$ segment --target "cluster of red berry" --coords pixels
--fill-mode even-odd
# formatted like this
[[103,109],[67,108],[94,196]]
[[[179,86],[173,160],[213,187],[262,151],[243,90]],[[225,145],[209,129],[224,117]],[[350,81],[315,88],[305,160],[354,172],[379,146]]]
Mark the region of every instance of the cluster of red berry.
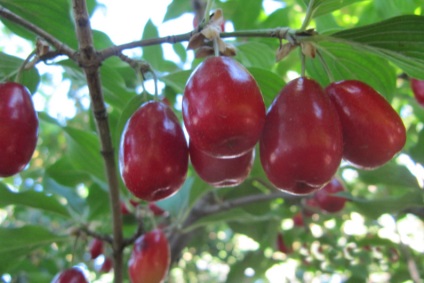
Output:
[[205,181],[215,187],[236,186],[243,182],[249,174],[253,164],[255,147],[259,143],[261,164],[270,182],[279,189],[295,194],[308,194],[318,190],[332,180],[343,158],[360,168],[372,169],[384,164],[403,148],[406,138],[405,127],[397,113],[386,100],[371,87],[359,81],[347,80],[332,83],[324,89],[314,80],[304,77],[298,78],[290,82],[282,89],[266,112],[261,92],[255,80],[243,66],[230,57],[217,56],[208,58],[195,69],[188,81],[184,92],[182,110],[184,124],[189,136],[189,146],[177,118],[170,108],[161,102],[149,102],[141,106],[129,120],[123,134],[120,149],[120,166],[123,179],[127,187],[136,196],[149,202],[170,196],[180,188],[186,177],[189,158],[195,171]]

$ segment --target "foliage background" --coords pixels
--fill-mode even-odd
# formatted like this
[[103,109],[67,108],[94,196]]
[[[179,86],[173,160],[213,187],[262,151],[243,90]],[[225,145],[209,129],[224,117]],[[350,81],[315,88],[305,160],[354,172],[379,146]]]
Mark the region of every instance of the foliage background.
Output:
[[[323,37],[312,39],[321,51],[335,79],[359,79],[375,87],[401,115],[408,131],[407,143],[400,156],[376,171],[361,171],[343,162],[338,174],[344,181],[349,191],[344,195],[350,200],[343,212],[336,215],[315,213],[304,228],[293,227],[292,217],[305,205],[301,198],[286,197],[233,208],[201,218],[190,227],[196,234],[183,250],[181,257],[170,272],[169,282],[270,282],[282,282],[283,278],[296,282],[312,282],[312,278],[320,278],[321,282],[342,279],[346,282],[409,282],[412,276],[408,263],[414,262],[422,279],[424,275],[424,232],[423,215],[424,111],[413,99],[407,76],[424,79],[424,27],[422,17],[399,21],[393,18],[404,15],[423,15],[424,3],[419,0],[331,1],[317,1],[317,10],[312,24]],[[54,82],[49,71],[40,75],[38,67],[24,73],[24,83],[32,92],[42,96],[47,102],[54,97],[39,90],[70,82],[68,106],[76,111],[71,118],[62,119],[49,117],[47,108],[39,112],[40,130],[37,149],[28,168],[18,175],[0,181],[0,274],[8,274],[0,279],[6,282],[47,282],[59,271],[77,263],[84,264],[93,280],[110,280],[111,274],[96,273],[94,263],[88,259],[87,250],[91,237],[77,231],[82,225],[108,235],[112,230],[106,178],[93,116],[87,104],[87,87],[82,71],[71,59],[59,57],[41,66],[56,72],[58,65],[63,73],[63,82]],[[299,75],[301,67],[298,51],[281,62],[275,63],[275,51],[279,45],[278,40],[269,38],[240,38],[226,40],[234,44],[238,50],[236,59],[248,68],[260,85],[267,107],[286,82]],[[114,144],[118,146],[121,133],[127,119],[143,100],[140,94],[140,81],[132,69],[118,58],[113,57],[104,61],[100,70]],[[302,25],[307,1],[284,0],[284,6],[267,15],[260,0],[217,0],[214,7],[223,9],[226,21],[232,24],[235,30],[264,29],[286,26],[296,29]],[[77,48],[70,2],[65,0],[0,0],[0,5],[38,26],[73,48]],[[191,69],[201,62],[185,49],[185,43],[176,43],[171,46],[180,60],[171,61],[164,59],[164,48],[160,45],[142,48],[141,58],[152,64],[164,86],[162,93],[175,107],[175,112],[181,117],[179,101]],[[157,217],[156,222],[172,227],[181,225],[199,200],[212,190],[190,170],[186,183],[178,194],[157,204],[169,212],[169,217]],[[214,190],[215,197],[224,202],[250,195],[268,194],[274,191],[266,179],[257,158],[250,178],[238,188]],[[124,236],[129,237],[136,231],[141,219],[147,231],[151,227],[146,204],[142,202],[132,214],[124,216]],[[4,80],[13,79],[23,61],[15,55],[1,52],[0,57],[0,77]],[[13,22],[0,17],[3,24],[2,32],[4,36],[18,35],[34,46],[36,36]],[[170,21],[193,11],[190,1],[173,0],[162,21]],[[307,60],[307,74],[325,86],[330,80],[319,60]],[[276,250],[275,239],[278,232],[283,233],[286,242],[295,251],[287,255]],[[103,49],[114,45],[107,35],[95,30],[94,37],[96,49]],[[150,20],[143,28],[143,39],[158,37],[157,26]],[[121,200],[127,203],[132,198],[121,183]],[[91,13],[100,5],[94,0],[87,0]],[[374,23],[381,23],[373,28],[364,26]],[[366,27],[355,32],[348,31],[358,27]],[[129,255],[130,249],[125,250],[125,260]]]

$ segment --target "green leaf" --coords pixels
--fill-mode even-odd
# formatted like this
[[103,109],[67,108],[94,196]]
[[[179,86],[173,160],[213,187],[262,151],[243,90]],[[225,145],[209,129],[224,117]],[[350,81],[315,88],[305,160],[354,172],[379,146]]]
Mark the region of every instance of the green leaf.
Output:
[[[236,59],[240,62],[246,67],[255,67],[265,69],[271,69],[275,62],[275,57],[274,52],[268,45],[258,42],[251,41],[253,42],[242,43],[244,44],[237,45],[237,54]],[[258,54],[262,54],[259,57]]]
[[28,225],[20,228],[6,228],[0,227],[0,237],[1,241],[0,250],[0,274],[4,273],[24,256],[28,256],[31,251],[44,246],[48,246],[55,242],[65,241],[71,239],[67,236],[61,236],[54,234],[43,227]]
[[162,21],[166,21],[174,19],[178,17],[187,12],[193,12],[192,8],[191,3],[190,1],[182,0],[174,0],[168,5],[166,15],[165,13],[164,20]]
[[70,127],[64,127],[65,133],[67,134],[68,148],[67,153],[70,161],[76,169],[89,173],[98,181],[104,182],[105,178],[105,174],[103,162],[100,151],[101,150],[97,134],[77,129]]
[[57,182],[65,186],[74,187],[86,181],[90,180],[89,174],[80,170],[76,170],[71,162],[69,157],[63,156],[51,165],[46,168],[46,173]]
[[358,170],[359,178],[363,181],[368,184],[381,185],[385,185],[389,187],[396,187],[417,189],[419,186],[417,180],[405,166],[398,165],[392,161],[383,166],[373,170],[368,171],[362,170]]
[[312,7],[309,8],[313,10],[313,16],[316,17],[329,13],[342,8],[343,7],[350,5],[356,2],[368,1],[369,0],[304,0],[305,5],[307,6],[309,5],[311,1],[314,1]]
[[[10,81],[14,81],[17,74],[20,68],[24,62],[24,60],[4,53],[0,53],[0,81],[4,81],[5,79]],[[40,81],[40,77],[37,68],[32,68],[29,70],[25,70],[22,74],[21,80],[22,78],[21,84],[25,85],[32,94],[36,92],[38,85]]]
[[[4,7],[33,24],[41,28],[61,41],[73,48],[77,48],[77,42],[74,29],[74,24],[71,18],[71,14],[69,1],[65,0],[57,0],[53,1],[49,0],[0,0],[0,4]],[[35,41],[36,35],[16,24],[2,18],[3,23],[11,30],[18,35],[33,41]]]
[[285,84],[284,80],[279,76],[275,73],[265,69],[255,68],[257,67],[253,67],[248,69],[249,71],[255,79],[263,95],[264,101],[266,106],[269,106],[281,90]]
[[193,184],[194,180],[192,177],[188,177],[182,187],[172,196],[157,202],[158,205],[168,211],[172,216],[177,217],[181,217],[188,208],[190,194]]
[[135,92],[128,89],[125,84],[125,81],[117,70],[107,64],[105,64],[101,67],[100,72],[105,100],[106,102],[119,109],[123,109],[127,104],[128,101],[134,97]]
[[371,199],[365,199],[351,196],[349,193],[341,193],[339,194],[350,200],[355,207],[359,211],[368,217],[373,218],[377,218],[381,215],[387,213],[391,214],[400,212],[406,209],[420,207],[424,207],[424,195],[422,191],[418,190],[415,190],[399,196]]
[[[96,184],[93,184],[89,189],[89,193],[86,199],[86,203],[89,209],[88,220],[101,219],[105,219],[105,217],[110,217],[109,194],[103,188]],[[102,228],[108,224],[105,223]]]
[[228,17],[233,23],[236,30],[254,29],[258,27],[256,25],[261,12],[263,11],[262,6],[262,1],[257,1],[252,0],[248,1],[225,1],[225,3],[221,3],[220,7],[224,12],[224,17]]
[[181,95],[184,91],[185,86],[193,70],[183,70],[185,71],[180,71],[171,73],[167,75],[160,77],[160,80],[164,82],[167,86],[172,87],[177,93],[181,93]]
[[48,212],[52,212],[65,217],[70,217],[69,213],[65,206],[59,203],[56,198],[47,195],[43,192],[30,191],[18,192],[11,192],[8,188],[4,183],[0,183],[0,206],[13,205],[21,205],[38,209],[43,210]]
[[[370,85],[389,100],[393,97],[396,87],[395,83],[396,73],[393,67],[386,60],[379,57],[364,50],[357,49],[350,45],[337,42],[318,42],[317,48],[322,55],[332,75],[336,81],[341,80],[350,79],[359,80]],[[307,71],[309,75],[315,79],[324,87],[330,83],[330,78],[324,68],[322,63],[318,57],[311,60],[307,60]]]
[[379,56],[391,61],[406,72],[409,76],[424,79],[424,74],[423,70],[424,62],[424,16],[406,15],[393,18],[377,23],[334,33],[327,39],[332,42],[341,42],[352,45],[352,47],[358,50],[371,52]]
[[421,129],[421,130],[418,136],[418,140],[415,145],[415,146],[410,149],[410,152],[411,156],[414,160],[414,161],[424,164],[424,129]]

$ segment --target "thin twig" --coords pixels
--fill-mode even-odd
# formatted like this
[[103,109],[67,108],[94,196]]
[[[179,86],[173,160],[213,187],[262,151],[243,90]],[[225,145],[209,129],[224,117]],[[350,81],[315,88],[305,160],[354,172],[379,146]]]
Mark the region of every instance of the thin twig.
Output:
[[112,245],[114,260],[114,283],[121,283],[123,276],[123,236],[122,227],[123,227],[120,203],[119,186],[119,181],[117,173],[117,169],[108,118],[102,91],[99,69],[101,61],[94,47],[92,32],[85,0],[72,0],[76,31],[79,45],[79,51],[78,63],[83,68],[85,73],[92,105],[92,109],[96,120],[96,125],[100,140],[101,146],[101,151],[103,156],[109,188],[109,195],[110,205],[112,209],[113,227],[113,241]]

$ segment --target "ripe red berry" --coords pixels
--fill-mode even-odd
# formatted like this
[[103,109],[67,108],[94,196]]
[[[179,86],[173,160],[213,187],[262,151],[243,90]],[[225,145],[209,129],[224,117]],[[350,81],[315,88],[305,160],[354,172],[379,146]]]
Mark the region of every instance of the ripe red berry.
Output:
[[345,191],[345,189],[342,184],[337,178],[333,178],[329,183],[315,193],[314,198],[320,208],[324,211],[331,213],[335,213],[340,211],[344,208],[346,200],[345,198],[332,195],[334,194]]
[[104,247],[104,243],[101,239],[95,238],[94,238],[91,243],[90,246],[90,253],[91,259],[95,259],[96,258],[103,253]]
[[80,268],[74,267],[72,267],[61,272],[54,277],[51,283],[88,283],[88,281],[83,272]]
[[424,80],[420,80],[412,78],[410,82],[412,91],[413,91],[414,96],[420,106],[424,107]]
[[138,198],[148,201],[156,201],[167,197],[175,193],[182,185],[185,179],[188,168],[188,146],[182,129],[176,116],[169,107],[160,102],[152,101],[144,104],[133,114],[127,123],[122,136],[120,147],[120,168],[122,177],[127,188]]
[[265,119],[265,108],[260,89],[251,74],[240,64],[230,57],[210,57],[200,64],[192,74],[187,83],[184,93],[182,109],[185,126],[190,137],[190,142],[194,144],[196,148],[212,156],[224,158],[239,156],[253,149],[260,136]]
[[191,162],[195,170],[200,178],[214,187],[232,187],[241,184],[248,176],[251,170],[253,163],[255,154],[253,149],[240,156],[232,158],[220,158],[211,156],[199,150],[190,142],[189,149]]
[[113,262],[111,258],[109,257],[105,257],[103,262],[100,268],[100,271],[106,273],[108,273],[113,267]]
[[170,263],[170,249],[168,241],[161,229],[155,229],[139,237],[134,244],[131,256],[128,263],[129,269],[128,267],[130,278],[132,283],[158,283],[163,281],[168,271]]
[[0,177],[6,177],[11,176],[23,170],[30,160],[34,152],[36,146],[38,134],[38,121],[37,114],[34,108],[31,96],[28,90],[21,84],[10,82],[0,84],[0,173]]
[[405,128],[398,114],[384,98],[372,88],[366,84],[359,81],[351,80],[346,80],[333,83],[328,86],[326,90],[336,108],[342,125],[344,146],[343,158],[361,168],[368,169],[372,169],[381,166],[390,160],[397,153],[403,148],[406,140],[406,133]]
[[301,77],[290,82],[283,88],[270,107],[268,111],[265,124],[260,142],[260,159],[265,172],[270,181],[279,189],[295,194],[307,194],[319,189],[332,178],[341,162],[342,152],[342,138],[340,122],[330,101],[319,84],[311,79]]
[[300,212],[299,212],[295,214],[292,219],[295,227],[302,227],[304,226],[304,222],[302,213]]

